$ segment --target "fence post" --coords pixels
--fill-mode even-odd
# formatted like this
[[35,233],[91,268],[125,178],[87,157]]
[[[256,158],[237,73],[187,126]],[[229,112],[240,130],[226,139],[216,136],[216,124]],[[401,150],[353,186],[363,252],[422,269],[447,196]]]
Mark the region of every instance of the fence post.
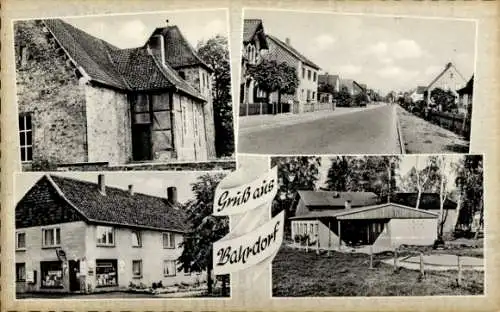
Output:
[[370,267],[368,268],[373,269],[373,247],[374,246],[370,245]]
[[458,254],[457,258],[458,266],[458,275],[457,282],[458,286],[462,286],[462,269],[461,258]]
[[397,271],[398,265],[398,260],[397,249],[395,246],[394,251],[394,271]]
[[425,270],[424,265],[423,252],[420,252],[420,274],[422,279],[425,278]]

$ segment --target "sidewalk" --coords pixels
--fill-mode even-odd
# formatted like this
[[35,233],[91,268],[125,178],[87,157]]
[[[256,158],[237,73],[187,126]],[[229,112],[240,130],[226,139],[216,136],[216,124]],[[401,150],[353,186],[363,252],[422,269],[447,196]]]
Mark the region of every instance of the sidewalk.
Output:
[[462,153],[467,153],[469,150],[469,142],[453,132],[431,123],[408,112],[399,106],[396,107],[396,108],[402,132],[403,140],[405,147],[406,153],[441,153],[445,152]]
[[239,134],[243,133],[247,133],[263,129],[275,128],[287,125],[296,124],[327,118],[374,109],[384,106],[384,104],[371,104],[366,107],[336,107],[334,111],[326,110],[296,114],[289,113],[273,115],[267,114],[263,115],[241,116],[238,119],[238,127]]

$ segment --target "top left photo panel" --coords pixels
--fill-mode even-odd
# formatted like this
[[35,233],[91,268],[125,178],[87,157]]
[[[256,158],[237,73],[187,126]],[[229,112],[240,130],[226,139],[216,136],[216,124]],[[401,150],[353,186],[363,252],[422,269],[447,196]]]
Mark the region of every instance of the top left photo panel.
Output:
[[19,159],[23,171],[63,171],[134,170],[226,170],[235,168],[233,113],[232,114],[228,10],[223,9],[217,10],[177,11],[148,14],[107,15],[76,17],[57,17],[13,21],[13,30],[15,54],[17,107],[19,122]]

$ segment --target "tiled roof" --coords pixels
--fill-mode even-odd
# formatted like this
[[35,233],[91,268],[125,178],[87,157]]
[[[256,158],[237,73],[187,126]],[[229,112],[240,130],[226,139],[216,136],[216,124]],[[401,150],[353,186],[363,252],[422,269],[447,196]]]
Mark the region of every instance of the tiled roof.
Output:
[[290,45],[287,44],[276,37],[268,34],[266,36],[267,38],[272,40],[273,41],[282,48],[289,52],[291,54],[298,59],[307,65],[314,68],[319,70],[321,68],[303,55]]
[[243,27],[243,43],[248,43],[255,39],[256,36],[259,41],[260,45],[260,49],[269,49],[268,45],[262,22],[262,20],[258,19],[245,19]]
[[322,74],[323,75],[318,75],[318,84],[325,84],[325,83],[329,84],[333,86],[335,83],[335,81],[339,80],[339,76],[338,75]]
[[[203,96],[178,75],[168,64],[161,66],[145,48],[120,49],[102,40],[92,36],[77,28],[59,19],[52,19],[42,21],[66,52],[74,61],[79,66],[89,75],[90,79],[105,85],[123,90],[138,91],[146,91],[176,87],[187,94],[200,99],[205,100]],[[166,45],[171,49],[176,49],[175,45],[182,43],[178,40]]]
[[262,23],[262,19],[246,19],[244,20],[243,31],[243,42],[247,42],[251,41],[255,33],[259,27]]
[[321,206],[323,208],[330,207],[334,209],[337,207],[344,207],[346,200],[351,200],[351,207],[356,207],[376,204],[378,201],[378,197],[375,193],[371,192],[343,192],[321,191],[305,191],[301,190],[297,192],[307,207]]
[[116,69],[109,55],[111,51],[116,51],[120,49],[102,40],[92,36],[81,30],[59,19],[51,19],[42,21],[70,57],[75,61],[77,65],[82,67],[91,78],[96,81],[120,89],[128,89],[128,86],[123,78]]
[[214,71],[201,59],[201,58],[191,45],[182,34],[178,27],[174,25],[155,29],[151,36],[159,34],[164,35],[165,45],[165,60],[174,68],[176,68],[188,66],[201,65],[210,72]]
[[161,62],[152,55],[147,52],[147,49],[142,48],[134,48],[118,50],[111,53],[111,57],[121,75],[125,78],[131,89],[138,91],[143,91],[169,88],[174,86],[186,93],[203,100],[205,99],[200,93],[179,76],[177,72],[167,63],[160,67]]
[[171,205],[166,199],[149,195],[137,193],[130,195],[128,191],[112,187],[106,187],[106,195],[99,193],[98,184],[54,175],[50,175],[48,178],[58,190],[62,196],[84,216],[89,221],[99,223],[99,222],[125,226],[130,226],[182,232],[189,232],[189,226],[185,212],[179,207]]

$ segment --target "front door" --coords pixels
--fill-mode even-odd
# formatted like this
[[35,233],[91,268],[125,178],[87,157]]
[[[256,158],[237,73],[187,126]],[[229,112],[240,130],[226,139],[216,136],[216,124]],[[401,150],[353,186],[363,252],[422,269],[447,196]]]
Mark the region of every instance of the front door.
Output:
[[152,152],[152,145],[151,147],[152,137],[151,128],[150,124],[134,124],[132,128],[132,137],[133,161],[143,161],[152,159],[151,150]]
[[80,267],[80,261],[69,260],[69,285],[70,291],[79,291],[80,289],[79,273]]

